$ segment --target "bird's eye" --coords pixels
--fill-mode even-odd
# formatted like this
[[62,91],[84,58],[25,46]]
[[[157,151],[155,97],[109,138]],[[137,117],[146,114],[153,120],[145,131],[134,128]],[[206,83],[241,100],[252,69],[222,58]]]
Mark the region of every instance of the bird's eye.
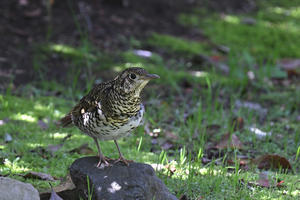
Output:
[[136,75],[132,73],[133,74],[131,74],[128,76],[132,79],[136,79]]

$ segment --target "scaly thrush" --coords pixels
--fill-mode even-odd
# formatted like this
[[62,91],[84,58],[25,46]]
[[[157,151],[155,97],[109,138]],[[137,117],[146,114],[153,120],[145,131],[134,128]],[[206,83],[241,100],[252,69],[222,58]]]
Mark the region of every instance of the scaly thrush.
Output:
[[90,92],[79,101],[67,115],[60,120],[60,124],[64,127],[73,124],[79,128],[84,133],[94,139],[99,153],[99,162],[97,165],[99,168],[102,163],[109,165],[108,160],[111,160],[104,156],[99,145],[98,140],[114,140],[119,153],[119,158],[116,162],[121,161],[128,165],[128,161],[123,156],[117,143],[117,139],[127,136],[141,123],[144,112],[144,107],[141,101],[140,94],[142,90],[151,79],[159,78],[159,76],[155,74],[149,74],[144,68],[133,67],[125,70],[113,80],[96,85]]

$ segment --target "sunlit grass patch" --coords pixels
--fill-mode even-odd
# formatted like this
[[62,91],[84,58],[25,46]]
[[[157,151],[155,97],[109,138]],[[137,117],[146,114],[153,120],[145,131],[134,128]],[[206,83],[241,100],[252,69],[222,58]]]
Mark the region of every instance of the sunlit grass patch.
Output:
[[[283,16],[282,9],[272,9],[267,12],[273,11],[274,13],[269,14],[264,10],[258,12],[256,16],[251,16],[254,24],[250,25],[244,24],[242,20],[250,16],[233,14],[211,15],[200,16],[199,14],[184,14],[180,15],[179,20],[182,23],[186,25],[198,26],[211,40],[218,44],[230,47],[232,54],[237,55],[241,52],[245,51],[260,59],[265,59],[267,58],[273,62],[280,58],[289,57],[300,57],[299,41],[300,33],[299,31],[300,27],[299,20],[293,19],[294,16],[286,15],[288,16]],[[289,11],[295,15],[298,13],[298,9],[291,9],[294,11]]]
[[159,47],[164,48],[169,51],[171,51],[179,53],[191,54],[191,55],[203,53],[208,53],[210,48],[209,47],[206,43],[197,42],[193,41],[189,41],[189,40],[169,35],[165,35],[161,34],[153,33],[151,37],[149,38],[147,42],[151,45]]

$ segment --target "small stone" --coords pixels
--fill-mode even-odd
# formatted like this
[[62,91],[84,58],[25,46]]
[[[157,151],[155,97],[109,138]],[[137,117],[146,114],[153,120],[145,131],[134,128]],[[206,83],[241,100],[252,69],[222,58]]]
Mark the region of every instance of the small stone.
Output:
[[39,194],[37,190],[30,184],[28,183],[24,183],[17,180],[12,179],[7,177],[0,177],[0,200],[40,200]]
[[12,137],[9,133],[5,133],[4,138],[5,143],[7,143],[12,142],[13,138]]
[[249,25],[255,25],[257,23],[255,19],[254,18],[246,17],[247,18],[244,18],[240,21],[244,24]]
[[[111,166],[98,168],[96,166],[99,160],[99,157],[84,157],[76,160],[70,167],[70,173],[73,183],[74,183],[81,198],[88,199],[88,192],[93,190],[92,199],[99,200],[150,200],[154,199],[159,200],[177,200],[177,198],[169,192],[167,188],[159,178],[155,175],[155,171],[150,165],[139,163],[130,162],[129,167],[120,162],[113,164],[114,161],[111,162]],[[89,190],[88,189],[87,177],[89,177]]]

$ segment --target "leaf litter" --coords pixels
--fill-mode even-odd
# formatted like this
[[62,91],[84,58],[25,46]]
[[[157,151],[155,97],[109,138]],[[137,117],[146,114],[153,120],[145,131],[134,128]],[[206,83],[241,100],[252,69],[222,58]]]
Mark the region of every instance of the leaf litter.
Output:
[[284,157],[274,154],[265,154],[267,155],[263,155],[253,160],[253,163],[257,165],[258,167],[258,169],[276,169],[291,170],[292,168],[290,162]]
[[40,193],[41,200],[48,200],[52,198],[52,200],[57,200],[58,197],[58,200],[62,199],[60,196],[64,197],[62,198],[68,197],[70,197],[65,199],[74,199],[74,196],[76,196],[76,190],[75,192],[76,187],[72,181],[70,174],[66,174],[68,175],[62,179],[60,184],[58,186],[52,187],[53,186],[49,183],[51,187],[51,189],[49,189]]
[[216,148],[220,150],[223,150],[228,148],[237,149],[243,149],[243,144],[235,134],[232,134],[228,133],[224,135],[223,135],[219,143],[216,144],[215,147]]
[[40,172],[37,172],[31,171],[29,172],[24,175],[21,175],[25,178],[37,179],[41,180],[50,181],[55,181],[55,179],[49,174],[44,173]]

